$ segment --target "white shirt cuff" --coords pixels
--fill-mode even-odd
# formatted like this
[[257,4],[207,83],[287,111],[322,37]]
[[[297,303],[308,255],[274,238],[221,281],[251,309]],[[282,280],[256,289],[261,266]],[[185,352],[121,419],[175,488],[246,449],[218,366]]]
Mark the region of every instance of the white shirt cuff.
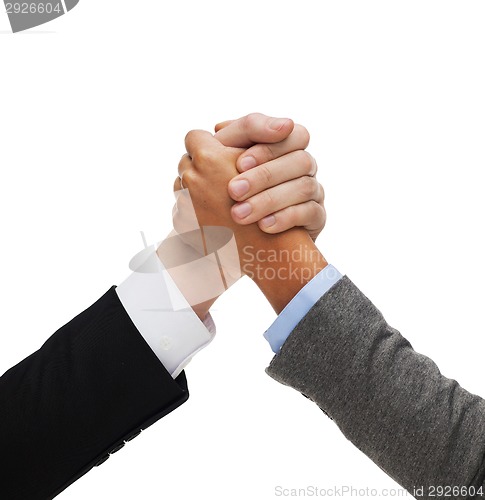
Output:
[[214,322],[209,314],[203,323],[195,313],[173,281],[154,251],[147,254],[147,260],[143,267],[144,272],[133,272],[116,290],[120,301],[139,332],[173,378],[178,376],[194,355],[210,343],[215,336],[216,332]]

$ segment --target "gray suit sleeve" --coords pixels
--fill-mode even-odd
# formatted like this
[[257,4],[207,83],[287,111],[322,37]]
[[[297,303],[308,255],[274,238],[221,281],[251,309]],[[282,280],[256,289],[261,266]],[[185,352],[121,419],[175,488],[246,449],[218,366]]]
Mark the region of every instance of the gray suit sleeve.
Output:
[[[344,277],[326,294],[315,305],[293,331],[267,369],[267,373],[276,380],[297,390],[312,400],[335,422],[346,437],[389,475],[412,494],[419,488],[423,488],[424,498],[429,498],[431,485],[466,487],[468,493],[485,486],[485,403],[483,399],[466,391],[455,381],[444,377],[431,359],[414,351],[410,343],[386,323],[382,315],[348,278]],[[470,498],[460,493],[456,498]]]

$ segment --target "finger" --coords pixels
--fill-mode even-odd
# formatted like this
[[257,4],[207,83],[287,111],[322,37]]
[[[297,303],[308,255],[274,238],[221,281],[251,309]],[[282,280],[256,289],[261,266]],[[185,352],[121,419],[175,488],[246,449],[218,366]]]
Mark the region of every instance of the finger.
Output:
[[243,201],[265,190],[288,181],[304,176],[315,176],[317,169],[317,164],[313,157],[305,151],[300,150],[285,155],[272,161],[265,163],[247,171],[237,176],[231,180],[228,186],[229,194],[235,201]]
[[234,122],[234,120],[229,120],[216,124],[215,129],[216,134],[218,132],[224,128],[225,128]]
[[176,177],[175,181],[174,179],[173,189],[174,193],[175,193],[183,189],[180,180],[181,180],[180,177]]
[[309,233],[314,240],[325,226],[326,220],[326,212],[324,206],[314,201],[309,201],[304,203],[288,207],[277,212],[267,216],[258,222],[258,225],[262,231],[271,234],[279,233],[295,227],[304,227]]
[[294,127],[293,120],[286,118],[277,118],[271,117],[258,113],[252,113],[231,123],[217,132],[214,137],[224,145],[230,147],[235,147],[246,148],[258,143],[277,143],[287,138],[291,133]]
[[193,168],[192,161],[192,160],[188,154],[184,154],[179,162],[178,167],[178,169],[179,181],[181,177],[182,178],[185,172],[190,169]]
[[299,150],[303,150],[307,148],[310,140],[310,135],[307,129],[301,125],[295,124],[294,128],[290,135],[284,140],[275,144],[256,144],[245,151],[240,157],[237,162],[237,168],[239,172],[243,172],[272,160],[276,159],[289,153]]
[[193,130],[186,135],[185,142],[186,151],[193,161],[193,165],[197,168],[197,164],[211,164],[221,152],[225,150],[224,146],[209,132],[201,130]]
[[314,177],[304,176],[297,179],[281,184],[257,194],[241,203],[236,203],[231,209],[231,213],[235,222],[245,225],[256,222],[271,214],[290,206],[313,200],[319,202],[322,195],[319,184]]

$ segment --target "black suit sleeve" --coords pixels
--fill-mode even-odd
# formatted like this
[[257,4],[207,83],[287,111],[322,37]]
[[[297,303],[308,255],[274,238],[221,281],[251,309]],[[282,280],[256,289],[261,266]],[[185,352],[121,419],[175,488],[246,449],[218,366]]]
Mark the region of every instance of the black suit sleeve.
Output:
[[93,467],[101,463],[128,440],[187,400],[188,392],[184,372],[174,381],[136,329],[122,305],[113,287],[93,305],[51,336],[39,350],[5,373],[0,379],[0,498],[4,500],[43,500],[52,498]]

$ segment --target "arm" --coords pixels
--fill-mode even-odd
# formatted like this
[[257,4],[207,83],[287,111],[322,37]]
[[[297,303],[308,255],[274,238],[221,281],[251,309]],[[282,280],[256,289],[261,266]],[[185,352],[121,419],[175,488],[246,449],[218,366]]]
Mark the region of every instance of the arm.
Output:
[[269,237],[257,241],[257,246],[253,243],[243,245],[241,249],[244,261],[243,269],[245,274],[259,287],[277,314],[280,314],[287,305],[309,281],[327,266],[327,262],[315,245],[307,231],[300,228],[294,228],[282,234]]
[[[268,374],[280,382],[296,389],[319,405],[336,423],[348,439],[412,494],[419,495],[422,487],[425,499],[431,494],[430,486],[459,487],[452,491],[455,498],[463,498],[474,492],[483,494],[485,487],[485,402],[442,375],[432,360],[414,351],[408,341],[386,323],[379,311],[347,278],[343,278],[321,297],[294,329],[267,369]],[[267,235],[247,235],[246,231],[234,226],[242,267],[255,281],[277,312],[286,306],[311,278],[315,278],[326,262],[307,235],[295,229],[282,234],[273,239]],[[222,153],[218,162],[209,138],[196,131],[189,139],[189,148],[194,159],[189,176],[198,214],[211,223],[231,224],[226,212],[231,211],[231,203],[221,199],[220,178],[223,168],[232,173],[231,152]],[[290,262],[304,279],[287,280],[275,272],[289,265],[282,259],[271,260],[260,257],[270,250],[276,250],[276,255],[290,255],[295,248],[307,249],[305,258]],[[255,273],[255,261],[260,265],[260,274]],[[212,190],[220,195],[206,195]],[[267,271],[273,278],[265,278]]]
[[[290,335],[267,369],[268,374],[280,382],[298,390],[315,402],[339,427],[344,435],[394,479],[415,496],[419,488],[423,487],[424,498],[428,498],[431,486],[457,486],[468,492],[470,486],[485,493],[485,402],[479,397],[467,392],[458,383],[443,376],[434,362],[427,357],[414,351],[410,343],[388,324],[377,309],[348,278],[344,277],[326,294],[316,304]],[[453,498],[467,498],[461,491]]]
[[[231,206],[231,221],[227,220],[223,224],[226,228],[247,231],[239,226],[257,225],[264,233],[278,235],[273,238],[266,238],[260,243],[269,242],[268,249],[272,249],[277,240],[286,240],[291,232],[305,238],[305,245],[317,238],[325,225],[324,192],[316,177],[318,167],[313,157],[305,151],[310,139],[308,131],[302,126],[294,123],[289,119],[269,117],[259,113],[252,113],[237,120],[229,121],[216,125],[216,133],[212,142],[221,151],[231,151],[235,158],[230,178],[226,176],[222,184],[233,200],[223,193],[224,207]],[[177,201],[174,211],[174,226],[180,235],[195,227],[197,231],[190,231],[191,246],[196,248],[199,254],[205,253],[201,243],[200,226],[211,226],[211,221],[220,224],[212,215],[208,217],[199,211],[195,213],[191,197],[198,194],[185,188],[180,179],[176,179],[174,185]],[[202,295],[207,292],[209,282],[217,289],[210,277],[197,272],[198,277],[191,276],[190,283],[173,276],[181,290],[187,295]],[[213,298],[197,304],[189,300],[199,317],[204,317],[221,292],[213,294]],[[191,164],[190,151],[193,134],[189,133],[186,142],[187,153],[179,163],[179,176],[183,177],[184,173]],[[253,275],[257,280],[259,266],[255,258],[248,258],[239,273]],[[184,248],[172,251],[158,249],[162,262],[179,261]],[[286,281],[286,287],[290,286],[290,291],[296,291],[295,274]],[[249,245],[243,250],[239,250],[240,255],[253,253],[254,245]],[[231,276],[224,283],[226,289],[236,280]],[[264,289],[266,281],[262,275],[257,284]],[[252,229],[249,234],[259,238],[261,233]],[[282,305],[281,299],[273,304],[276,310]],[[305,279],[309,274],[308,270],[299,274]],[[200,192],[213,187],[209,186],[200,187]],[[322,262],[314,262],[311,266],[321,266]],[[320,260],[319,253],[314,253],[315,260]],[[240,216],[242,208],[244,216]]]
[[[110,289],[101,299],[54,334],[40,349],[0,377],[0,444],[4,460],[0,472],[0,497],[11,500],[52,498],[96,465],[100,464],[138,433],[186,401],[188,397],[187,383],[182,369],[190,357],[212,339],[213,335],[200,321],[207,320],[208,307],[215,297],[204,303],[187,303],[181,293],[189,297],[195,281],[207,288],[207,272],[211,276],[212,269],[199,269],[201,273],[184,276],[180,273],[171,297],[160,272],[141,272],[148,260],[143,253],[141,260],[134,259],[134,273],[117,288]],[[250,147],[259,139],[279,144],[274,161],[304,145],[297,136],[284,143],[292,133],[292,127],[267,131],[264,120],[250,121],[249,126],[240,127],[238,120],[227,126],[223,140],[228,143],[245,143]],[[158,253],[161,261],[170,261],[175,254],[180,259],[181,240],[171,238],[165,240]],[[184,307],[173,309],[173,293]],[[175,346],[171,349],[160,343],[162,336]],[[262,210],[268,212],[273,208],[269,205]]]
[[144,429],[186,401],[188,394],[184,373],[174,380],[157,358],[134,326],[119,299],[114,288],[112,288],[93,305],[55,333],[39,350],[6,372],[0,379],[0,440],[3,459],[0,471],[0,497],[11,500],[44,500],[55,496],[93,467],[101,462]]

